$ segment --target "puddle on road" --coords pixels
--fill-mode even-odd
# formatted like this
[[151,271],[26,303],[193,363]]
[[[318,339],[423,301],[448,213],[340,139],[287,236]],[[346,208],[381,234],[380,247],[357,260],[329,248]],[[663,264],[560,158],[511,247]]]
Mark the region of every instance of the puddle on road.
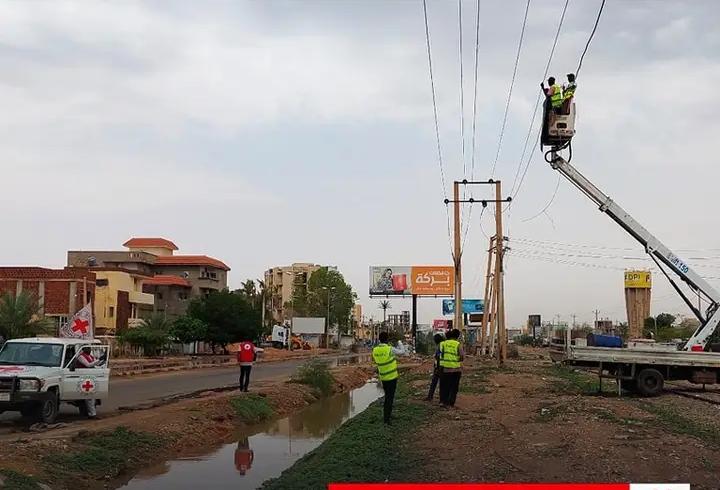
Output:
[[184,489],[208,488],[257,489],[264,481],[278,476],[303,456],[318,446],[343,423],[366,409],[371,403],[382,395],[382,389],[375,383],[370,382],[360,388],[318,402],[289,417],[252,427],[240,435],[238,442],[226,445],[212,453],[197,457],[172,461],[151,467],[141,472],[121,488],[129,490]]

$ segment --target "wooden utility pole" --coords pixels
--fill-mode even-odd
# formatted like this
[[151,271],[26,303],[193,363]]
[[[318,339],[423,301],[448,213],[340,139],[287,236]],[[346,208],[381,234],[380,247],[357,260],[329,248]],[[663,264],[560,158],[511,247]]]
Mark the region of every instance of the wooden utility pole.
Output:
[[486,277],[483,304],[483,315],[481,323],[481,329],[480,346],[481,354],[485,354],[486,351],[487,329],[489,321],[490,307],[490,292],[492,273],[492,258],[493,244],[494,237],[491,237],[489,247],[487,251],[488,253],[488,259],[486,269]]
[[455,304],[453,328],[464,330],[463,320],[462,297],[461,248],[461,236],[460,207],[461,203],[460,198],[459,187],[461,182],[455,181],[454,184],[454,250],[453,254],[455,279],[455,289],[454,293]]
[[507,336],[505,324],[503,266],[504,240],[502,221],[501,181],[495,181],[496,198],[495,203],[496,232],[495,237],[495,284],[497,309],[496,314],[497,318],[495,322],[497,330],[498,346],[497,354],[499,363],[504,362],[507,354],[507,350],[506,345],[507,341],[506,336]]

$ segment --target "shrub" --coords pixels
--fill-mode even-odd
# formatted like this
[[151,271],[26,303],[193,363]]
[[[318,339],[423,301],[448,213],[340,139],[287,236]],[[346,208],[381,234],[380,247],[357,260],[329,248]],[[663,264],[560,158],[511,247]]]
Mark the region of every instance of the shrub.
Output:
[[238,417],[245,422],[254,423],[262,421],[272,417],[274,412],[267,399],[258,395],[253,394],[231,398],[230,403]]
[[329,370],[327,363],[317,359],[312,359],[301,366],[298,370],[297,374],[293,377],[293,381],[313,387],[321,396],[326,396],[332,393],[334,379]]

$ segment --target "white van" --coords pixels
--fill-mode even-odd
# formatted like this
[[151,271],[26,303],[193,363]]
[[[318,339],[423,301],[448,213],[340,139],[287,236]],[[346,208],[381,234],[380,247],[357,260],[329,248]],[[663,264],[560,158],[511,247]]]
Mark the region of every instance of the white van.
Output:
[[[7,341],[0,351],[0,413],[7,411],[20,411],[23,416],[46,423],[53,423],[57,416],[60,402],[76,405],[82,414],[86,414],[86,400],[95,398],[99,404],[108,397],[109,387],[109,346],[103,345],[97,340],[89,340],[62,338],[26,338]],[[84,347],[91,347],[92,355],[97,359],[105,359],[102,363],[94,368],[85,368],[78,364],[77,358]]]

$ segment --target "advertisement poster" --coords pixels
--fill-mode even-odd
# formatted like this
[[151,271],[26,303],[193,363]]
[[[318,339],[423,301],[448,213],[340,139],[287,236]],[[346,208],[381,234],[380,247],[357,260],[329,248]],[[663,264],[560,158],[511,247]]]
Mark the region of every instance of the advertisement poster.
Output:
[[369,291],[370,295],[406,295],[435,296],[448,296],[454,293],[454,268],[450,266],[389,266],[370,266]]
[[407,266],[372,266],[370,269],[370,295],[407,295],[411,294],[411,267]]
[[[463,313],[470,314],[484,313],[483,300],[477,299],[463,299],[462,301]],[[455,299],[445,299],[442,303],[442,309],[443,315],[453,315],[455,312]]]

